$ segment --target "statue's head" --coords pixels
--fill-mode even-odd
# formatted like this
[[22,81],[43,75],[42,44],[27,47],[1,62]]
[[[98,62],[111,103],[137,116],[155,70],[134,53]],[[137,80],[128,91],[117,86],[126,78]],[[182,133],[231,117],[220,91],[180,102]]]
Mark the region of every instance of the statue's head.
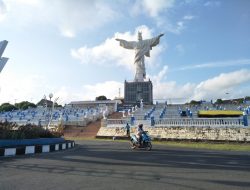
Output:
[[139,32],[138,30],[138,39],[139,41],[142,40],[142,32]]

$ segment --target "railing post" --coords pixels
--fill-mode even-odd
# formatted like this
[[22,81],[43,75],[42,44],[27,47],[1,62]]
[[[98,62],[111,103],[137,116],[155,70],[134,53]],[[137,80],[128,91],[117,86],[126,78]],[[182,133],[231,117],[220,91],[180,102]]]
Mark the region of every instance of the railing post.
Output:
[[131,118],[131,125],[134,125],[135,119],[135,117],[133,115]]
[[246,112],[243,112],[243,124],[244,126],[248,126],[248,120]]
[[101,127],[107,127],[107,119],[102,119],[101,122]]
[[155,124],[154,116],[152,116],[151,119],[151,126],[154,126]]

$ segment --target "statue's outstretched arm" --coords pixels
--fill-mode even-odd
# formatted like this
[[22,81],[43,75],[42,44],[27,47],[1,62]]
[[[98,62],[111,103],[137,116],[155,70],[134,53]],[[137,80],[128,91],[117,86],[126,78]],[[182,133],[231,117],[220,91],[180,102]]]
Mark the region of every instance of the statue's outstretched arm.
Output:
[[160,34],[159,37],[165,36],[164,35],[164,34]]
[[116,38],[115,40],[121,42],[121,41],[125,41],[126,40]]
[[121,39],[115,39],[115,40],[120,42],[120,46],[121,46],[127,49],[134,49],[136,45],[136,42],[132,41],[128,41]]

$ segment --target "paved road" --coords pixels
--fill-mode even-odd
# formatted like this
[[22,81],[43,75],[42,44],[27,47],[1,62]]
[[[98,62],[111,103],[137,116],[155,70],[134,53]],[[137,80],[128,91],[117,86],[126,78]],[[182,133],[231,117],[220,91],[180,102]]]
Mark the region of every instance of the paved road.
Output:
[[110,190],[125,189],[141,189],[145,190],[160,189],[190,189],[194,190],[213,189],[235,189],[250,189],[250,153],[228,152],[173,148],[166,146],[153,146],[153,151],[138,151],[130,150],[127,143],[112,141],[79,141],[76,148],[60,152],[48,153],[29,156],[20,156],[12,158],[0,158],[0,190],[34,190],[51,189],[55,190],[106,189]]

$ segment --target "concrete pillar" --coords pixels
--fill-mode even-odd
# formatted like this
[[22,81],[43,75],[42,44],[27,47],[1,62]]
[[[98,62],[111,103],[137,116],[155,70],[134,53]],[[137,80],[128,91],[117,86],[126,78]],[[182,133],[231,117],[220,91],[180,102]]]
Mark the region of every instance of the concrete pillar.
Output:
[[107,127],[107,120],[106,119],[102,119],[101,122],[101,127]]

